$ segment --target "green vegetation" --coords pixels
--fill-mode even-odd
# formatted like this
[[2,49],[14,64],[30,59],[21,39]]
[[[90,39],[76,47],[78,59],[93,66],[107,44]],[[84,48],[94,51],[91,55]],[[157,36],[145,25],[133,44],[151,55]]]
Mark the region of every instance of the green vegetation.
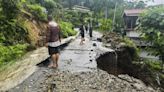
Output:
[[112,20],[110,19],[100,19],[99,22],[100,23],[99,30],[104,31],[112,31]]
[[60,22],[60,25],[59,23],[62,33],[62,37],[65,38],[69,37],[70,36],[76,35],[77,32],[72,29],[73,27],[73,25],[67,22]]
[[69,21],[75,25],[76,26],[80,25],[81,24],[78,18],[81,16],[78,14],[79,13],[72,10],[65,10],[63,15],[64,15],[62,20],[66,22],[70,22]]
[[150,60],[145,60],[145,64],[148,65],[148,68],[149,66],[152,71],[158,71],[158,72],[162,70],[161,63],[162,62]]
[[43,5],[47,10],[49,15],[55,15],[53,16],[57,15],[58,11],[58,10],[62,8],[63,7],[59,5],[59,4],[52,0],[45,0],[44,5]]
[[24,44],[27,39],[27,34],[28,34],[26,29],[23,27],[22,28],[22,24],[20,24],[17,20],[13,19],[12,20],[8,20],[1,18],[0,19],[0,26],[1,24],[0,31],[1,29],[0,33],[1,37],[0,35],[0,43],[6,46],[11,45],[15,45],[20,43]]
[[7,64],[12,61],[13,61],[18,58],[22,56],[26,51],[27,44],[26,46],[25,44],[26,42],[28,37],[26,36],[28,35],[27,31],[25,27],[23,27],[23,23],[17,20],[18,14],[19,16],[20,10],[19,1],[17,0],[2,0],[1,3],[1,8],[2,8],[0,16],[0,48],[0,66]]
[[138,20],[138,25],[136,29],[137,30],[142,32],[142,35],[143,39],[152,45],[151,47],[147,47],[147,51],[150,52],[148,53],[157,56],[159,56],[160,60],[161,61],[157,61],[148,59],[144,59],[143,62],[146,68],[146,69],[143,70],[149,70],[150,76],[155,82],[156,83],[158,83],[154,80],[156,79],[156,75],[153,74],[158,74],[160,79],[161,85],[163,88],[163,83],[164,75],[162,71],[164,70],[163,64],[164,62],[164,31],[163,32],[164,26],[164,14],[163,16],[164,7],[162,6],[156,6],[154,7],[150,7],[143,12],[140,16]]
[[[51,15],[59,25],[61,29],[63,39],[70,36],[76,35],[77,31],[73,30],[74,27],[78,27],[82,24],[87,25],[90,20],[94,28],[99,31],[105,33],[104,39],[109,43],[111,43],[111,47],[115,49],[119,47],[116,46],[123,46],[127,49],[130,54],[129,56],[138,58],[138,50],[135,44],[131,40],[127,38],[123,38],[114,32],[121,32],[121,29],[124,28],[124,24],[122,16],[124,9],[141,9],[145,8],[146,4],[142,1],[129,2],[124,0],[0,0],[0,57],[0,67],[1,67],[12,62],[15,62],[18,58],[22,57],[25,53],[32,49],[36,48],[37,44],[39,43],[40,35],[44,36],[47,26],[47,15]],[[164,25],[164,6],[159,6],[157,7],[148,7],[146,11],[139,17],[138,25],[136,29],[142,31],[144,39],[152,44],[152,47],[148,49],[153,55],[160,56],[160,59],[164,62],[164,31],[163,33]],[[161,73],[162,67],[160,62],[156,62],[152,60],[142,60],[143,64],[139,64],[139,67],[137,67],[138,71],[143,70],[149,70],[153,71],[152,75],[157,72]],[[142,63],[140,62],[132,62],[135,63]],[[159,75],[163,78],[164,75]]]
[[[84,22],[90,19],[92,19],[93,28],[96,28],[96,30],[111,31],[120,32],[121,28],[125,27],[124,26],[123,19],[122,17],[124,9],[144,8],[145,8],[146,4],[142,1],[129,2],[124,0],[55,0],[56,2],[56,4],[54,3],[52,1],[54,0],[47,0],[45,1],[48,2],[52,2],[51,4],[47,4],[50,6],[52,6],[52,5],[57,7],[58,3],[59,4],[64,8],[62,9],[57,9],[61,11],[60,13],[63,21],[70,22],[75,26],[76,26],[80,25],[81,21]],[[84,6],[82,7],[91,11],[89,11],[84,13],[84,10],[82,9],[78,11],[75,8],[75,6]],[[100,25],[101,29],[97,27],[99,27]],[[59,14],[58,11],[57,14]],[[114,17],[115,15],[115,19]],[[110,20],[112,21],[109,21]]]
[[104,34],[102,38],[102,41],[107,44],[110,44],[111,45],[110,49],[111,48],[117,51],[119,49],[126,49],[126,50],[129,54],[129,58],[130,56],[132,60],[138,60],[139,56],[139,50],[136,45],[133,41],[126,37],[122,37],[118,34],[114,32],[108,32],[104,33]]
[[0,45],[0,57],[1,55],[0,60],[0,67],[9,63],[16,60],[17,59],[21,57],[22,57],[22,54],[23,56],[26,52],[27,45],[25,44],[21,45],[23,44],[18,44],[16,45],[8,46]]
[[60,11],[62,10],[62,6],[54,0],[45,0],[45,3],[39,0],[0,0],[0,47],[0,56],[1,54],[0,61],[0,67],[5,66],[8,64],[11,64],[9,63],[14,62],[21,57],[27,52],[32,49],[36,48],[36,46],[39,40],[39,35],[37,34],[44,33],[47,29],[47,14],[51,14],[59,24],[62,30],[61,29],[63,38],[74,35],[77,33],[73,30],[72,29],[73,25],[69,22],[71,21],[66,22],[62,21],[62,18],[59,18],[61,13]]
[[127,2],[126,0],[125,5],[125,7],[128,9],[144,9],[146,5],[143,1],[139,1]]
[[34,16],[36,16],[34,17],[38,20],[42,20],[40,21],[44,20],[43,21],[47,19],[47,16],[45,12],[47,10],[45,8],[37,4],[33,4],[35,5],[27,5],[27,7],[30,13]]
[[139,47],[138,49],[136,45],[132,40],[128,39],[130,38],[124,37],[122,43],[123,41],[126,45],[125,46],[129,47],[129,51],[131,56],[135,59],[138,59],[139,57],[139,51],[140,53]]
[[88,20],[85,18],[89,18],[91,16],[87,13],[84,13],[79,11],[69,10],[65,10],[62,12],[64,12],[62,20],[66,22],[71,22],[73,25],[74,26],[78,27],[79,26],[85,22],[86,21]]
[[[69,8],[67,9],[72,10],[74,7],[74,5],[84,6],[85,7],[90,8],[88,9],[92,11],[90,13],[93,15],[89,16],[86,17],[90,17],[88,18],[92,19],[94,29],[95,28],[97,29],[95,30],[111,31],[120,32],[121,28],[125,27],[124,26],[123,19],[122,17],[124,9],[144,8],[145,8],[146,4],[142,1],[130,2],[123,0],[61,0],[57,0],[57,2],[61,4],[64,8]],[[70,21],[75,25],[79,23],[78,20],[78,19],[82,19],[84,20],[87,18],[79,15],[81,14],[75,13],[70,13],[70,12],[67,14],[64,13],[64,16],[66,16],[67,21]],[[100,26],[102,28],[97,28]],[[76,24],[73,23],[75,22],[77,22]],[[114,20],[114,16],[115,14],[115,18]],[[71,20],[74,20],[72,22]],[[78,14],[77,16],[75,15]],[[63,12],[65,12],[64,10]],[[109,21],[110,20],[112,21]]]
[[12,19],[16,17],[19,12],[19,0],[2,0],[1,3],[2,11],[4,15],[7,19]]
[[164,35],[163,28],[164,30],[164,16],[163,14],[164,8],[163,6],[159,7],[161,6],[157,7],[155,7],[147,9],[144,13],[140,16],[138,25],[137,29],[143,32],[143,35],[142,35],[146,41],[150,42],[152,46],[151,48],[148,48],[151,53],[152,54],[156,56],[160,56],[162,61],[164,62]]

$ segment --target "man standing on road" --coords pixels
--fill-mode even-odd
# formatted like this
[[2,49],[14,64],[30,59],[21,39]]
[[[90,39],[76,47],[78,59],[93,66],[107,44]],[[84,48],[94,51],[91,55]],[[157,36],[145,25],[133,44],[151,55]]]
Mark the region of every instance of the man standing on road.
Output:
[[48,47],[48,51],[52,61],[50,65],[48,66],[50,67],[57,68],[58,67],[59,53],[59,47],[61,43],[60,34],[60,30],[58,24],[54,21],[53,20],[52,16],[48,16],[48,28],[46,36],[46,47]]
[[81,25],[79,31],[80,29],[81,40],[80,45],[83,45],[85,40],[85,36],[84,25],[83,24]]
[[92,38],[92,31],[93,31],[92,27],[91,20],[89,20],[89,35],[91,40]]

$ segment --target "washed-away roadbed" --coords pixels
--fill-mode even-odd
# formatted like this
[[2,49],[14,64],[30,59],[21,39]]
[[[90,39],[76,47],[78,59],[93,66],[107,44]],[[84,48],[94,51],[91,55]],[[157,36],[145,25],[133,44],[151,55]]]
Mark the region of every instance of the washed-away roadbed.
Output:
[[[101,48],[102,43],[101,42],[97,42],[96,39],[97,38],[101,37],[101,34],[94,32],[94,36],[92,40],[90,40],[88,36],[86,36],[87,38],[84,45],[79,45],[80,41],[80,37],[75,40],[66,47],[60,54],[59,67],[58,69],[54,69],[48,68],[47,67],[46,61],[38,65],[41,67],[37,67],[37,72],[36,70],[33,74],[20,84],[13,88],[8,91],[11,92],[158,92],[160,90],[155,90],[152,88],[147,86],[141,81],[127,75],[120,75],[116,76],[109,74],[104,71],[100,70],[97,68],[97,64],[95,59],[97,55],[97,50]],[[111,51],[113,50],[107,49],[107,51]]]

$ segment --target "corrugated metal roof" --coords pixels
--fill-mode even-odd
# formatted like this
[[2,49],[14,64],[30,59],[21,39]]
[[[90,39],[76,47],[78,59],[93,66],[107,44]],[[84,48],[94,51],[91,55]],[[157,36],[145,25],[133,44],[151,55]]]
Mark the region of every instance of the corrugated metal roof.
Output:
[[130,10],[124,10],[124,14],[127,16],[139,16],[139,14],[140,14],[145,10],[143,9],[132,9]]

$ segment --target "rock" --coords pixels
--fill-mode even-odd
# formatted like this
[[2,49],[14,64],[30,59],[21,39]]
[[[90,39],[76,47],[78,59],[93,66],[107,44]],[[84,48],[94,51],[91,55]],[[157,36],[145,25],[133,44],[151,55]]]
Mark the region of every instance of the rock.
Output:
[[[63,71],[63,72],[58,74],[58,76],[52,76],[53,80],[56,80],[55,83],[53,83],[55,89],[53,89],[58,91],[59,92],[64,92],[69,90],[71,92],[88,92],[86,91],[94,92],[98,91],[99,92],[110,92],[108,91],[115,92],[135,92],[139,91],[148,92],[154,92],[156,91],[152,88],[148,88],[140,81],[135,81],[138,83],[136,83],[132,86],[130,85],[134,83],[135,82],[131,82],[134,80],[138,80],[134,78],[127,75],[119,75],[119,77],[117,77],[107,73],[104,71],[97,69],[98,70],[94,70],[91,72],[85,72],[75,73],[71,73],[67,71]],[[126,80],[130,80],[130,79],[132,80],[130,82]],[[50,85],[52,86],[52,82]],[[52,79],[47,79],[50,80]],[[57,86],[57,89],[56,88]]]
[[101,38],[97,38],[97,41],[102,42],[102,39]]
[[33,82],[33,80],[30,80],[30,82]]
[[111,47],[111,44],[109,43],[103,45],[106,47],[109,48]]
[[73,91],[78,92],[79,92],[79,90],[75,88],[74,89]]
[[31,88],[33,86],[30,85],[27,87]]
[[[156,92],[152,87],[152,90],[145,85],[140,81],[138,81],[135,78],[125,75],[122,75],[118,77],[108,73],[102,70],[95,68],[94,68],[89,72],[72,72],[71,70],[68,71],[59,71],[61,70],[48,69],[48,73],[45,73],[48,75],[43,74],[42,69],[41,74],[43,75],[38,74],[39,76],[38,80],[35,82],[39,81],[39,83],[39,84],[35,83],[36,85],[33,87],[37,86],[38,87],[43,86],[40,88],[37,89],[42,91],[40,92],[50,92],[49,89],[52,88],[51,90],[57,92],[71,92],[75,91],[80,92],[137,92],[142,85],[142,87],[140,91],[143,92]],[[110,53],[112,53],[111,57],[113,57],[113,58],[109,60],[116,60],[115,51],[111,49],[107,48],[105,48],[101,49],[101,45],[100,48],[89,51],[91,53],[89,54],[94,54],[90,51],[96,51],[99,55],[106,55]],[[112,40],[114,39],[112,39],[107,40],[112,42],[116,40],[118,39]],[[72,62],[73,61],[68,59],[70,58],[67,58],[68,62]],[[30,91],[34,89],[30,88],[32,89],[28,92],[38,92],[36,91]],[[126,81],[130,79],[132,80],[128,81]],[[116,63],[112,64],[115,65],[116,65]],[[113,44],[117,44],[119,43],[115,43]],[[100,54],[99,53],[99,51],[101,51]],[[105,52],[108,51],[108,53]],[[40,82],[41,82],[42,82],[41,85]],[[106,65],[108,64],[107,62]],[[87,68],[86,66],[85,69]],[[131,85],[134,84],[136,85]],[[16,92],[18,91],[13,91]],[[19,91],[22,92],[24,91]],[[90,55],[92,56],[94,55]],[[108,65],[107,67],[109,67]],[[125,76],[125,78],[123,77]],[[12,92],[12,90],[10,91]],[[107,59],[107,56],[106,57]],[[67,61],[66,62],[67,64]],[[65,65],[65,62],[64,63]]]
[[133,78],[127,75],[118,75],[118,78],[122,78],[121,79],[126,81],[130,83],[131,83],[135,82],[131,79]]
[[144,86],[138,83],[134,83],[136,84],[133,84],[133,86],[136,90],[141,91],[145,88],[142,87]]
[[97,44],[95,43],[93,43],[93,46],[97,46]]
[[19,89],[21,87],[17,86],[16,89]]
[[123,42],[119,43],[120,44],[116,47],[118,48],[125,47],[127,45]]
[[50,84],[51,89],[52,89],[56,88],[56,84],[54,82]]

